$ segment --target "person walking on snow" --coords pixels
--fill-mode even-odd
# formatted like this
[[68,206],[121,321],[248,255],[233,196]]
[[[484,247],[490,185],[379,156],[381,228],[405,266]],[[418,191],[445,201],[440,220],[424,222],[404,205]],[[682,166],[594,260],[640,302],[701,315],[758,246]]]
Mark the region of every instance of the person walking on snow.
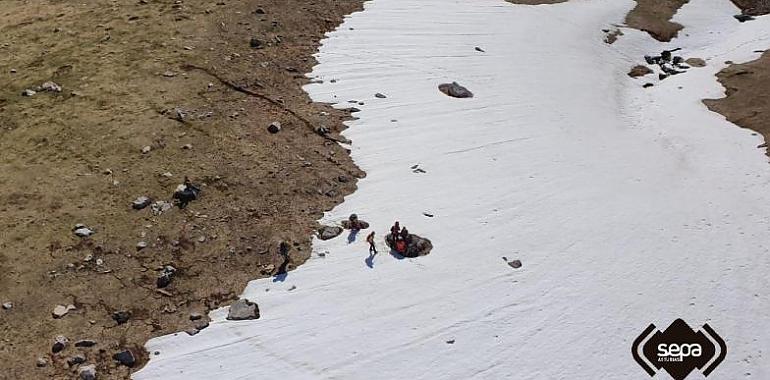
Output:
[[369,249],[369,253],[372,254],[377,254],[377,251],[375,246],[374,239],[375,232],[373,230],[366,238],[366,240],[369,244],[370,245]]

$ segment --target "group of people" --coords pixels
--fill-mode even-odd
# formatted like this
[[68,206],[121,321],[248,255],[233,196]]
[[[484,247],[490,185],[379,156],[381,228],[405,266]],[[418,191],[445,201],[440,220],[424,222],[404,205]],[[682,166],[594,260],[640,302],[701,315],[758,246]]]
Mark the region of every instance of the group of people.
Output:
[[[401,227],[397,220],[390,230],[389,240],[392,240],[393,247],[397,252],[402,253],[406,252],[409,242],[411,238],[409,232],[406,227]],[[355,231],[362,229],[363,223],[359,221],[356,214],[351,214],[348,220],[348,228]],[[377,251],[375,243],[375,232],[373,231],[366,236],[366,242],[369,243],[369,254],[377,254]],[[369,227],[367,223],[365,227]]]

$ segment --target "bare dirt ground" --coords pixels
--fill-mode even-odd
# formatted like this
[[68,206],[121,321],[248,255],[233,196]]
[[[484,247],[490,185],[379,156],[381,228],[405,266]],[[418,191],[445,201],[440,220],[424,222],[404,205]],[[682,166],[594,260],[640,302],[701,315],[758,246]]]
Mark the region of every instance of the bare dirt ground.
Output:
[[[718,74],[719,81],[726,89],[726,98],[711,100],[705,100],[704,103],[713,111],[722,114],[732,123],[755,131],[763,135],[766,142],[770,140],[770,52],[765,52],[760,59],[743,64],[737,64],[727,67]],[[758,146],[767,150],[767,143]]]
[[690,0],[637,0],[637,4],[635,8],[627,14],[625,22],[627,26],[646,32],[659,41],[669,41],[677,36],[678,32],[684,27],[680,24],[669,21],[679,9]]
[[[274,274],[283,261],[278,252],[280,242],[288,242],[291,269],[307,259],[315,220],[355,189],[356,178],[363,175],[335,139],[349,113],[312,103],[301,89],[321,36],[341,22],[342,16],[360,8],[361,1],[301,0],[218,1],[126,0],[82,2],[7,0],[0,5],[0,291],[0,322],[0,379],[75,379],[79,365],[66,362],[82,354],[86,364],[96,364],[99,379],[126,378],[147,361],[143,346],[149,337],[187,330],[203,322],[190,320],[190,315],[230,303],[251,279]],[[133,210],[130,203],[140,195],[167,201],[186,175],[202,188],[201,197],[184,209],[174,208],[156,216],[149,209]],[[164,265],[171,265],[179,271],[169,286],[159,291],[155,281]],[[61,86],[62,92],[39,92],[28,98],[20,94],[49,80]],[[133,368],[118,364],[111,355],[129,348],[138,359]],[[97,232],[90,238],[77,238],[71,230],[81,222]],[[54,339],[61,334],[70,340],[63,352],[52,354]],[[61,318],[52,318],[56,305],[76,307]],[[112,317],[117,310],[131,313],[127,323],[119,324]],[[283,125],[281,132],[271,135],[266,127],[275,120]],[[94,339],[95,347],[74,347],[74,341]],[[332,130],[326,137],[313,130],[322,125]]]

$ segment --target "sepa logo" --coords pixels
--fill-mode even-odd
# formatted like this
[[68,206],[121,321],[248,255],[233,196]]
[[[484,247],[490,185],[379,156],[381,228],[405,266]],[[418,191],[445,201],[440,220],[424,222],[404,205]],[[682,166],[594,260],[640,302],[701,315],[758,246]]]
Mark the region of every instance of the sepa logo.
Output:
[[683,319],[677,319],[663,332],[659,331],[653,323],[633,342],[632,354],[637,363],[653,377],[662,367],[675,380],[683,380],[696,368],[701,371],[704,376],[708,376],[726,357],[727,349],[725,342],[708,324],[704,324],[701,331],[694,331]]

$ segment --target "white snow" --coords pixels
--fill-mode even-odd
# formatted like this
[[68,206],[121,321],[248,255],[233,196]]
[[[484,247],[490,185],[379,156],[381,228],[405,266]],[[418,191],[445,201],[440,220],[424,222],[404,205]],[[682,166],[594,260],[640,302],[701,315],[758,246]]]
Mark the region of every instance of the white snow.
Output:
[[[725,0],[692,0],[674,18],[685,26],[682,37],[667,45],[631,29],[613,45],[604,44],[602,29],[621,22],[634,3],[629,0],[576,0],[551,6],[516,6],[497,0],[373,0],[324,40],[313,75],[325,82],[306,86],[313,99],[350,107],[349,99],[366,102],[347,131],[354,159],[368,175],[344,203],[325,216],[323,223],[339,222],[354,212],[375,227],[381,252],[368,267],[365,231],[350,245],[344,236],[314,243],[314,256],[282,282],[269,279],[252,280],[242,296],[258,303],[263,317],[257,321],[225,322],[226,309],[215,310],[211,326],[194,337],[181,334],[153,339],[147,345],[152,360],[134,379],[557,379],[649,379],[631,357],[631,342],[652,322],[662,329],[680,317],[696,328],[707,322],[728,342],[728,357],[708,379],[770,379],[770,278],[770,169],[758,136],[707,110],[700,100],[724,95],[714,76],[726,60],[747,61],[758,56],[752,51],[770,47],[770,20],[767,16],[741,25],[730,17],[738,11]],[[706,58],[709,65],[659,82],[654,78],[629,79],[627,69],[666,47],[683,47],[685,56]],[[398,260],[390,255],[381,240],[395,220],[435,244],[428,257]],[[473,99],[453,99],[438,92],[438,84],[455,80],[475,93]],[[524,262],[520,270],[509,267],[502,256]],[[413,173],[410,168],[418,163],[427,173]],[[641,89],[644,81],[656,82],[655,88]]]

